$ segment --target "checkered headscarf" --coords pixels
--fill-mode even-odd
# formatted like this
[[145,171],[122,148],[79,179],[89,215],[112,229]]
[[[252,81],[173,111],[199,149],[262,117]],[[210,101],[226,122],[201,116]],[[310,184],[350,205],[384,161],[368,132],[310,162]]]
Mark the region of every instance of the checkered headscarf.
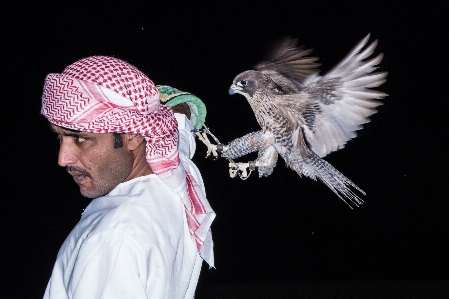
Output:
[[213,267],[213,244],[210,231],[210,227],[215,215],[201,189],[188,170],[180,161],[177,148],[178,136],[177,122],[170,108],[159,104],[159,93],[153,82],[144,74],[136,68],[124,61],[112,57],[100,56],[92,56],[80,60],[70,65],[60,74],[50,74],[46,77],[42,101],[42,108],[41,113],[53,124],[70,129],[95,133],[130,133],[143,135],[146,141],[146,159],[154,173],[177,194],[181,197],[184,204],[189,228],[202,257],[209,265]]

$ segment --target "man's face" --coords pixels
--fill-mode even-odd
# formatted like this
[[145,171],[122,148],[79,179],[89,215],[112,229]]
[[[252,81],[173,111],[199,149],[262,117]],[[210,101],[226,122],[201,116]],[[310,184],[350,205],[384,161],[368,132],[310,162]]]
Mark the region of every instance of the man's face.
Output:
[[119,148],[114,148],[114,142],[112,133],[107,133],[101,134],[95,133],[81,132],[65,129],[59,126],[51,125],[52,130],[58,134],[58,138],[60,142],[60,148],[58,158],[58,164],[66,169],[80,187],[80,191],[83,196],[90,198],[96,198],[104,195],[108,193],[127,178],[133,167],[133,157],[131,152],[127,150],[126,145]]

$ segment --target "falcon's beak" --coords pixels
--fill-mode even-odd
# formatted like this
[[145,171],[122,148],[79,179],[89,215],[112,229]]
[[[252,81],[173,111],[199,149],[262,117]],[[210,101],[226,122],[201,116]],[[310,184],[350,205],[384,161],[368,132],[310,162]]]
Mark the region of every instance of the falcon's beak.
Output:
[[236,93],[238,93],[238,87],[234,86],[236,85],[231,85],[231,86],[228,91],[229,91],[229,94],[232,95]]

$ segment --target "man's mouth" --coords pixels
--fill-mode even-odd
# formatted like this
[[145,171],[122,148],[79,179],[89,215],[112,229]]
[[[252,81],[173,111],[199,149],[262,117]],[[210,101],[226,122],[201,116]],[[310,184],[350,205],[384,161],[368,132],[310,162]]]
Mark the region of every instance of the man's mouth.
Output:
[[73,178],[76,183],[79,184],[87,177],[86,175],[77,173],[69,173]]
[[78,184],[82,183],[82,182],[85,178],[90,177],[89,174],[81,169],[77,169],[69,166],[70,167],[66,167],[66,169],[71,176],[73,177],[74,181]]

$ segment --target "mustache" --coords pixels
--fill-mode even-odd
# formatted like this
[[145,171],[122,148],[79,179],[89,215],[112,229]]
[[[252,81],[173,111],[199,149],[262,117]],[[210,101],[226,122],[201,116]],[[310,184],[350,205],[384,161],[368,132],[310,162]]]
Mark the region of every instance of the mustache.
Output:
[[75,173],[90,177],[90,174],[85,170],[81,168],[74,166],[66,166],[65,168],[68,173],[70,174]]

